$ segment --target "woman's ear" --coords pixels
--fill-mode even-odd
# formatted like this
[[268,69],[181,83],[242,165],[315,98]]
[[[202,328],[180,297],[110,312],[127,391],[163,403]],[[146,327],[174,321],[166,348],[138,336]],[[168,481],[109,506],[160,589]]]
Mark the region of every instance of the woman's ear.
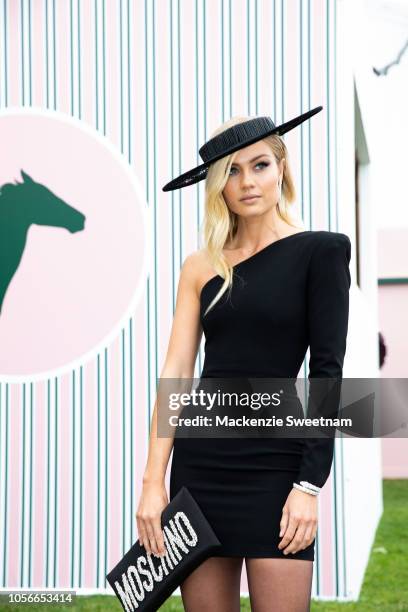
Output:
[[279,163],[280,175],[280,181],[283,182],[284,171],[285,165],[285,158],[282,158]]

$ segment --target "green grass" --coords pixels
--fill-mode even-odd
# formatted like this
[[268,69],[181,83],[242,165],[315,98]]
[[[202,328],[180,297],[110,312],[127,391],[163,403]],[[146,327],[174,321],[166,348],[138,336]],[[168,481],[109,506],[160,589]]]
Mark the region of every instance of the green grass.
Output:
[[[351,603],[312,602],[312,612],[366,612],[375,610],[379,612],[408,612],[408,529],[408,480],[383,480],[384,498],[384,512],[376,534],[359,601]],[[70,610],[84,610],[92,612],[120,612],[122,608],[116,597],[98,596],[78,597],[75,606],[8,605],[7,603],[0,602],[0,610],[28,612],[66,612]],[[173,597],[160,608],[160,612],[184,612],[180,597]],[[242,598],[241,612],[250,612],[249,598]],[[373,552],[376,548],[384,552]]]
[[[323,611],[334,612],[341,610],[345,612],[363,612],[375,610],[381,612],[408,612],[408,532],[407,528],[408,516],[408,480],[383,480],[384,506],[384,512],[379,525],[366,571],[363,585],[358,603],[341,603],[313,602],[312,607],[313,612]],[[372,552],[377,549],[381,550],[377,552]]]

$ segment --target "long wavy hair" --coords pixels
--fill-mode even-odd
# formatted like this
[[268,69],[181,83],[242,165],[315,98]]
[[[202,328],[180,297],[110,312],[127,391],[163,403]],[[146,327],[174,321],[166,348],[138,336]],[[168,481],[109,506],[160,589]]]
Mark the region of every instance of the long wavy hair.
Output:
[[[232,163],[238,152],[237,151],[215,162],[209,167],[205,183],[205,205],[204,216],[201,231],[203,236],[204,248],[208,255],[213,268],[224,281],[220,289],[207,308],[204,317],[228,289],[231,292],[233,280],[233,270],[222,251],[226,243],[234,238],[238,228],[238,215],[229,209],[222,193],[228,179]],[[288,157],[288,153],[285,143],[279,135],[273,134],[262,139],[270,148],[275,158],[277,165],[285,157],[282,183],[281,198],[277,206],[277,212],[282,220],[295,227],[289,213],[289,205],[296,199],[296,194]],[[229,127],[248,120],[254,117],[239,116],[230,119],[222,124],[212,133],[211,137],[215,136]]]

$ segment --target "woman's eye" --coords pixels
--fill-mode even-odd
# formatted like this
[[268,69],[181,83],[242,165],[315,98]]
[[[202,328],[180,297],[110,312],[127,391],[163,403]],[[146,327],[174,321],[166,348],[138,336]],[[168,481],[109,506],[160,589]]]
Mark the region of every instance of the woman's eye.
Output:
[[[255,165],[255,168],[259,166],[263,166],[266,167],[270,164],[269,163],[263,162],[259,162],[259,163]],[[233,166],[230,171],[230,173],[234,170],[236,170],[235,166],[234,168]]]

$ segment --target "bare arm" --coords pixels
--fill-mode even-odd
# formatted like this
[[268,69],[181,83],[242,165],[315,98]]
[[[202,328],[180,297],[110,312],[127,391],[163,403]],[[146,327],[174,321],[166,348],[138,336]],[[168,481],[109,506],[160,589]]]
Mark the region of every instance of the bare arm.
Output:
[[[169,342],[167,353],[160,377],[165,378],[193,378],[196,358],[202,334],[202,330],[200,322],[200,306],[197,282],[197,274],[200,254],[194,253],[186,258],[181,269],[178,287],[175,312]],[[157,397],[156,399],[152,419],[147,462],[144,474],[142,494],[137,514],[136,513],[140,541],[148,551],[157,554],[165,552],[160,521],[161,513],[168,502],[164,481],[168,463],[175,436],[166,438],[157,436]]]

